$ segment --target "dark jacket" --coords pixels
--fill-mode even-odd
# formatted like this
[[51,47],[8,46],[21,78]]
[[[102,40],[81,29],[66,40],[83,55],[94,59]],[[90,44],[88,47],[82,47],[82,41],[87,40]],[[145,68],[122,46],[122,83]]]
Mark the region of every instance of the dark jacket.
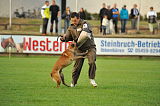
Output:
[[74,41],[77,42],[79,36],[82,31],[84,31],[88,33],[91,33],[91,39],[88,39],[79,49],[79,50],[84,51],[89,50],[91,48],[95,48],[96,46],[94,40],[94,36],[93,38],[92,32],[88,23],[82,20],[80,20],[79,24],[76,26],[75,26],[71,24],[71,25],[67,30],[65,38],[64,38],[66,42],[70,41]]
[[100,18],[103,18],[105,14],[106,16],[107,14],[107,9],[106,8],[102,8],[99,13]]
[[135,15],[134,12],[134,8],[131,9],[130,18],[136,18],[134,17],[139,15],[139,13],[138,9],[136,9],[138,13],[138,14]]
[[112,19],[112,16],[113,14],[111,9],[107,9],[106,14],[107,14],[107,18],[108,20]]
[[58,15],[58,13],[60,10],[58,5],[51,5],[50,8],[51,15],[51,19],[56,19]]

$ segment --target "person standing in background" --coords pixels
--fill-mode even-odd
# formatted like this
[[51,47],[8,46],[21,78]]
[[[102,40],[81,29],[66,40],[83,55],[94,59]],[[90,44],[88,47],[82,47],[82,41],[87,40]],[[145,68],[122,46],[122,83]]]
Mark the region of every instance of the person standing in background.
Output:
[[108,25],[109,27],[108,22],[107,15],[104,15],[104,17],[102,21],[102,25],[103,35],[106,35],[106,29],[108,29]]
[[56,5],[56,1],[54,0],[52,1],[52,5],[50,6],[51,18],[51,23],[50,32],[52,33],[53,32],[53,28],[54,22],[55,20],[55,32],[58,33],[58,16],[60,16],[60,10],[58,5]]
[[50,18],[49,4],[49,1],[45,1],[45,5],[41,8],[41,13],[43,21],[42,35],[46,35],[47,27],[49,18]]
[[66,11],[65,10],[62,16],[62,17],[64,20],[64,32],[65,34],[67,29],[70,25],[70,18],[71,12],[69,6],[68,8],[67,6]]
[[138,9],[137,8],[137,4],[134,4],[133,9],[132,7],[130,15],[131,19],[131,27],[132,29],[136,29],[137,28],[137,24],[139,13]]
[[128,14],[128,10],[126,9],[126,5],[124,5],[121,10],[120,13],[121,27],[121,33],[125,33],[126,31],[126,27],[127,21],[129,18]]
[[157,22],[156,17],[157,19],[157,14],[153,9],[153,7],[150,7],[150,11],[147,13],[147,17],[149,25],[149,27],[151,34],[155,34],[155,29],[157,26]]
[[113,15],[112,16],[113,20],[114,28],[116,35],[118,32],[118,25],[119,11],[117,7],[116,9],[117,5],[115,4],[114,3],[112,10]]
[[80,18],[84,20],[86,19],[86,15],[85,12],[83,8],[81,8],[79,12]]
[[107,15],[106,11],[107,13],[106,4],[104,2],[102,5],[102,9],[101,7],[99,14],[100,20],[100,33],[102,33],[102,22],[104,15]]
[[107,15],[108,23],[107,34],[112,34],[113,32],[113,22],[112,18],[113,14],[111,9],[109,4],[107,7]]

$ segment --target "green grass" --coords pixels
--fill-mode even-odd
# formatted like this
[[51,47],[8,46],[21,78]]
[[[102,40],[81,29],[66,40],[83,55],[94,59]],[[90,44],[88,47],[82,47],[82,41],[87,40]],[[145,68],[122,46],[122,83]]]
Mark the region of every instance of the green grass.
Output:
[[[42,24],[42,19],[38,19],[24,18],[12,18],[12,23],[25,24]],[[100,26],[100,20],[87,20],[89,24],[90,23],[91,26]],[[9,23],[9,18],[4,18],[0,17],[0,24],[4,24]],[[140,21],[140,27],[148,27],[148,25],[147,21]],[[131,26],[130,23],[131,23],[130,20],[127,22],[127,26],[130,27]],[[61,23],[62,25],[63,27],[64,25],[64,21],[63,19]],[[120,20],[118,25],[120,26]]]
[[[55,88],[56,84],[51,80],[50,75],[51,70],[53,65],[57,59],[57,57],[12,57],[9,61],[8,57],[0,57],[0,106],[159,106],[160,104],[160,59],[133,59],[129,58],[125,59],[97,57],[97,67],[96,80],[98,84],[98,88],[94,88],[89,84],[88,75],[88,64],[86,60],[83,67],[82,72],[77,85],[75,88],[69,88],[62,85],[60,88]],[[64,71],[65,78],[67,83],[70,84],[71,78],[72,66],[68,66]]]

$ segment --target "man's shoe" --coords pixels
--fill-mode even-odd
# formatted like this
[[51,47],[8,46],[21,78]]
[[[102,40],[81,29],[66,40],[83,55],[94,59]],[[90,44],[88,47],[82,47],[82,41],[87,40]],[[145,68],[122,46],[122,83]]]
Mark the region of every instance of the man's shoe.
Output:
[[97,87],[97,85],[94,79],[90,79],[90,83],[91,83],[93,87]]
[[43,33],[42,36],[45,36],[47,34]]
[[71,85],[71,87],[75,87],[75,85],[71,83],[70,87]]

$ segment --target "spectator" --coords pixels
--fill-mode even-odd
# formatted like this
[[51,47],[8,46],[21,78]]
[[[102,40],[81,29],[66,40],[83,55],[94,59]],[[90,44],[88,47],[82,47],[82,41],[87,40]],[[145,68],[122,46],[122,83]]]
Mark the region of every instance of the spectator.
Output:
[[117,27],[118,23],[119,11],[119,9],[115,7],[118,7],[116,6],[118,5],[114,4],[112,9],[113,17],[112,15],[113,20],[114,28],[116,35],[118,32],[118,25]]
[[66,33],[66,31],[70,24],[70,16],[71,12],[69,6],[68,8],[67,6],[66,11],[65,10],[62,16],[62,17],[64,20],[64,33]]
[[125,4],[122,8],[122,10],[120,12],[121,26],[121,33],[125,33],[126,31],[126,26],[128,18],[129,18],[128,13],[128,9],[127,11],[126,6]]
[[133,8],[131,10],[131,15],[130,13],[131,21],[131,27],[132,29],[136,29],[137,28],[137,24],[139,12],[137,8],[137,4],[134,4]]
[[102,25],[103,35],[106,35],[106,28],[108,28],[108,22],[107,15],[104,15],[104,17],[102,21]]
[[43,6],[41,10],[41,14],[43,19],[43,26],[42,31],[42,35],[46,35],[47,27],[49,18],[50,18],[49,5],[49,1],[45,1],[45,5]]
[[81,8],[79,14],[81,19],[85,20],[86,19],[86,15],[84,10],[85,9]]
[[100,18],[100,34],[102,31],[102,21],[105,14],[106,16],[106,10],[107,12],[106,5],[104,2],[102,5],[102,9],[101,7],[99,14]]
[[107,33],[109,34],[113,33],[113,22],[112,18],[113,14],[111,9],[109,4],[107,7],[107,14],[108,24]]
[[60,10],[58,4],[57,6],[55,0],[53,0],[52,3],[51,7],[50,5],[51,19],[51,23],[50,32],[52,33],[53,32],[53,28],[54,22],[54,20],[56,25],[55,28],[55,32],[58,33],[58,16],[60,16]]
[[150,7],[150,11],[147,13],[147,17],[149,25],[149,27],[151,34],[154,34],[155,32],[155,28],[157,27],[157,23],[156,18],[157,18],[157,14],[153,9],[153,7]]

